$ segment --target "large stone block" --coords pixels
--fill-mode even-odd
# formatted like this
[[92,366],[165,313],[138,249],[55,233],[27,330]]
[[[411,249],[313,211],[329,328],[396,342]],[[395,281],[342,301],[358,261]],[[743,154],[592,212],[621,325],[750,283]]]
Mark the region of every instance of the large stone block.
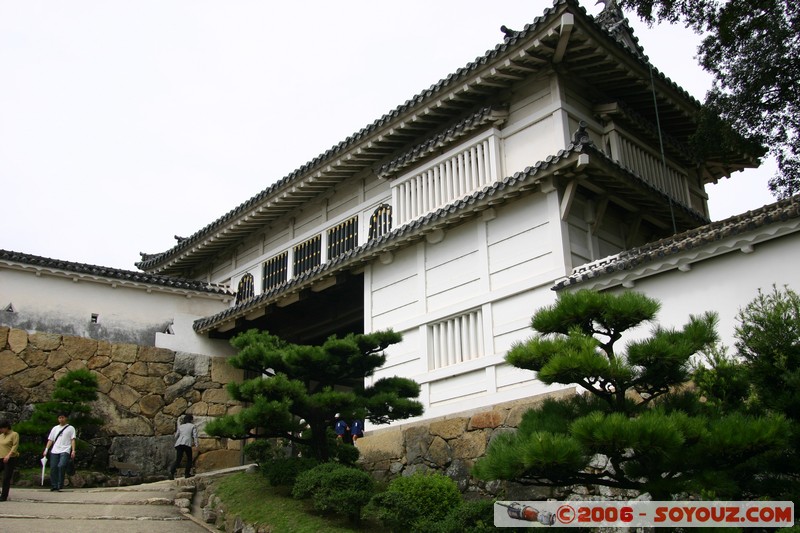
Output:
[[145,475],[161,474],[166,475],[170,465],[175,458],[174,439],[170,436],[118,436],[113,439],[109,452],[111,461],[136,465],[141,468],[141,473]]
[[54,376],[52,371],[42,367],[35,367],[26,369],[16,374],[15,373],[15,378],[20,385],[28,388],[32,388],[37,386],[46,380],[50,379]]
[[191,414],[195,416],[208,416],[208,403],[200,401],[193,404],[187,409],[187,413]]
[[87,361],[87,367],[91,370],[102,368],[110,364],[111,360],[108,356],[96,355]]
[[98,391],[104,394],[108,394],[113,386],[113,382],[104,375],[98,372],[94,372],[97,378],[98,386]]
[[79,370],[86,369],[86,361],[81,359],[73,359],[68,362],[64,368],[65,368],[69,371]]
[[450,439],[458,437],[460,435],[466,430],[468,419],[464,417],[459,417],[457,418],[453,418],[431,422],[429,429],[430,433],[441,437],[444,439]]
[[453,449],[453,454],[455,458],[472,460],[480,457],[484,455],[487,447],[487,433],[483,430],[466,432],[462,437],[449,441]]
[[10,328],[4,326],[0,326],[0,350],[2,350],[6,348],[9,330]]
[[66,350],[70,355],[72,359],[84,360],[88,360],[96,354],[98,341],[90,338],[70,336],[64,336],[62,339],[62,348]]
[[51,352],[47,359],[46,364],[47,368],[53,370],[57,370],[64,367],[68,363],[72,360],[68,352],[65,349],[61,348]]
[[225,415],[227,410],[226,406],[222,404],[208,404],[207,415],[216,417]]
[[30,345],[40,350],[47,351],[51,351],[56,349],[61,345],[62,337],[60,334],[40,332],[34,332],[29,335],[28,340]]
[[231,398],[227,390],[223,389],[207,389],[202,394],[202,400],[207,403],[226,404],[233,404],[237,402]]
[[112,344],[108,341],[102,340],[98,340],[96,356],[100,356],[111,357],[112,353]]
[[141,416],[132,416],[130,413],[123,410],[113,401],[108,396],[100,394],[92,404],[95,413],[104,420],[104,430],[111,436],[129,435],[148,436],[153,436],[153,429],[151,423],[145,418]]
[[29,402],[30,394],[28,390],[22,386],[12,377],[8,377],[0,380],[0,391],[12,399],[16,403],[22,405]]
[[20,354],[29,367],[40,366],[45,366],[50,353],[49,351],[44,351],[30,346]]
[[28,345],[28,336],[27,331],[13,328],[9,330],[7,337],[7,343],[11,351],[17,354],[21,353]]
[[138,361],[129,365],[127,371],[129,375],[132,374],[140,376],[149,376],[147,365],[147,363],[142,361]]
[[235,450],[215,450],[201,454],[197,460],[196,467],[196,472],[206,472],[226,468],[231,468],[241,465],[242,461],[242,452]]
[[174,435],[177,427],[176,418],[162,412],[160,413],[156,413],[153,419],[154,427],[154,431],[156,435]]
[[117,383],[121,383],[125,378],[127,374],[127,369],[128,365],[124,363],[120,362],[113,362],[108,365],[99,371],[106,376],[110,381]]
[[28,366],[23,359],[10,350],[5,350],[0,353],[0,376],[3,377],[10,376],[27,368]]
[[414,426],[403,430],[403,438],[405,445],[407,462],[411,464],[423,459],[427,453],[429,446],[434,437],[430,434],[427,426]]
[[478,413],[471,417],[468,427],[468,430],[490,428],[496,428],[503,424],[507,413],[504,411],[495,410]]
[[175,354],[172,350],[148,346],[141,346],[139,349],[139,360],[146,362],[173,363]]
[[201,376],[205,376],[209,374],[209,370],[211,358],[207,355],[203,355],[183,352],[176,352],[174,362],[174,371],[184,375]]
[[140,413],[145,416],[152,417],[161,410],[164,405],[163,399],[160,395],[154,394],[143,396],[139,401]]
[[136,361],[138,352],[138,346],[134,344],[112,344],[111,349],[111,359],[116,362],[125,363],[132,363]]
[[211,358],[211,377],[212,381],[223,384],[226,384],[232,382],[243,382],[244,374],[243,370],[231,367],[226,358],[218,357]]
[[125,379],[125,384],[142,393],[156,393],[160,394],[165,391],[166,387],[162,378],[156,377],[150,377],[135,375],[128,375]]
[[173,417],[177,417],[185,412],[188,406],[188,402],[185,398],[179,397],[164,407],[162,412]]
[[358,439],[358,446],[362,462],[371,463],[386,460],[393,460],[400,459],[404,454],[404,450],[402,432],[400,429],[389,429],[376,433],[370,434],[362,438]]
[[130,408],[132,406],[141,398],[141,394],[126,384],[115,384],[112,388],[108,395],[108,397],[126,408]]
[[164,395],[165,402],[172,403],[176,398],[181,397],[191,391],[196,379],[194,376],[185,376],[177,382],[165,388]]
[[425,456],[425,460],[434,464],[441,468],[448,466],[452,460],[452,449],[445,440],[438,436],[435,436],[432,441]]
[[165,363],[147,363],[148,376],[162,378],[168,374],[172,371],[172,365]]

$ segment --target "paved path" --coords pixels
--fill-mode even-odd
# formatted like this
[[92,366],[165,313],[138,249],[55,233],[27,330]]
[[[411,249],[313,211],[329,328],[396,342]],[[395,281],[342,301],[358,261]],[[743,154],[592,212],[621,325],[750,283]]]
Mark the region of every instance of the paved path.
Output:
[[0,533],[88,533],[206,533],[217,530],[205,525],[175,505],[174,500],[188,496],[175,481],[161,481],[153,483],[117,488],[67,489],[60,492],[52,492],[47,488],[22,488],[12,487],[9,501],[0,502]]

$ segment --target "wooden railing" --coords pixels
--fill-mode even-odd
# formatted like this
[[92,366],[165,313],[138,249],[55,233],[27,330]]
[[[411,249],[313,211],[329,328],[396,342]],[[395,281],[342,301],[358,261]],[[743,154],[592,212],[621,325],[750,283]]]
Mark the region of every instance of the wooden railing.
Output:
[[610,145],[613,158],[636,174],[646,182],[677,201],[686,205],[691,205],[687,173],[668,161],[665,166],[659,153],[635,141],[632,136],[619,129],[615,128],[607,132],[604,139]]
[[433,164],[422,171],[406,179],[401,179],[392,187],[393,203],[396,209],[396,225],[401,225],[433,211],[482,188],[497,179],[497,139],[493,136],[489,136],[462,150],[448,158]]
[[477,310],[431,325],[430,348],[431,360],[429,366],[431,370],[456,364],[483,356],[483,331],[481,310]]

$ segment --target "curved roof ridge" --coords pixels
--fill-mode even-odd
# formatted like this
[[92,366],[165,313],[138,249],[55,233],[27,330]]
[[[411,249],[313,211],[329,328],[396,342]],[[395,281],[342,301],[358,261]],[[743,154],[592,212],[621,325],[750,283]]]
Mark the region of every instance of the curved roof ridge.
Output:
[[[563,5],[571,6],[596,25],[615,45],[620,47],[635,59],[651,69],[662,80],[698,106],[700,102],[653,66],[645,54],[639,55],[617,39],[580,5],[577,0],[554,0],[553,5],[544,9],[543,14],[534,18],[533,22],[525,25],[523,29],[508,37],[470,62],[408,99],[404,102],[309,161],[255,195],[165,251],[154,253],[140,253],[143,260],[135,263],[138,268],[145,269],[164,259],[190,247],[202,237],[229,220],[246,211],[251,207],[312,169],[335,156],[419,103],[430,97],[454,83],[460,78],[479,68],[511,47],[521,38],[535,30]],[[638,39],[631,33],[632,38],[638,43]]]
[[571,275],[556,284],[552,289],[557,290],[606,274],[627,270],[716,241],[780,221],[800,218],[800,194],[761,207],[673,235],[599,260],[576,267]]
[[134,271],[102,266],[56,259],[24,253],[0,249],[0,261],[22,263],[33,267],[64,270],[64,271],[132,282],[171,287],[177,289],[196,291],[214,294],[233,295],[226,286],[222,285],[155,274],[150,274]]

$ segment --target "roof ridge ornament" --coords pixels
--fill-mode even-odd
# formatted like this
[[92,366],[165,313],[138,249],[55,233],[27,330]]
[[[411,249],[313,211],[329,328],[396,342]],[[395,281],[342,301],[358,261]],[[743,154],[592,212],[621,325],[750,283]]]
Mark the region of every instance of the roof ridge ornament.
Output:
[[617,0],[597,0],[596,4],[604,4],[603,8],[596,18],[597,23],[613,37],[617,41],[624,45],[640,57],[644,57],[643,51],[638,44],[638,40],[633,36],[633,31],[628,22]]
[[504,25],[503,24],[500,28],[500,29],[504,34],[504,41],[508,41],[518,36],[520,32],[515,30],[513,30]]
[[580,121],[577,129],[573,135],[573,139],[572,142],[574,145],[593,144],[593,142],[590,137],[587,128],[588,124],[584,121]]

